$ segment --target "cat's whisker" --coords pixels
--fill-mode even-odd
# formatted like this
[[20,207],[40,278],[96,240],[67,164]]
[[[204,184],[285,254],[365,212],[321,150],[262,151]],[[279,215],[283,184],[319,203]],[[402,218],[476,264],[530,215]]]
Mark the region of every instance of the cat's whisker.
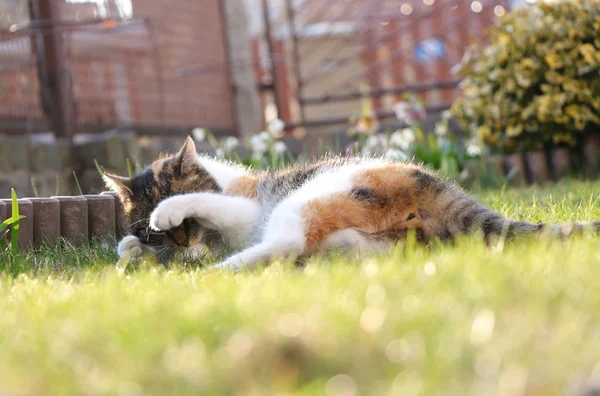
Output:
[[204,232],[203,231],[202,236],[209,236],[220,235],[221,233],[217,231],[213,231],[209,232]]
[[161,246],[161,247],[157,249],[157,253],[162,253],[167,252],[170,248],[170,246]]
[[142,219],[141,219],[130,224],[129,226],[132,227],[147,220],[148,219],[144,218]]
[[163,231],[159,232],[160,231],[147,230],[148,234],[154,236],[162,236],[166,235],[166,232]]

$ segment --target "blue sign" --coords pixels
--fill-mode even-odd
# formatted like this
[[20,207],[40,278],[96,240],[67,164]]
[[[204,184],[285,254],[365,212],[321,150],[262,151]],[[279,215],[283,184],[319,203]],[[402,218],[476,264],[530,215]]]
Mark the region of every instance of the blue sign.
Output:
[[510,2],[510,6],[512,9],[517,8],[520,6],[525,5],[523,0],[511,0]]
[[445,45],[443,41],[438,39],[428,39],[420,42],[415,46],[415,57],[419,63],[424,63],[444,58],[446,54],[446,50]]

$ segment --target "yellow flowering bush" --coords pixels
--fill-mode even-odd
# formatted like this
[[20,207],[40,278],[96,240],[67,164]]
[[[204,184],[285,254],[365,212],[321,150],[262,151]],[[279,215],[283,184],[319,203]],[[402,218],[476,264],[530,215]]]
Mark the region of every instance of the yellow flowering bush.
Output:
[[453,107],[453,113],[463,125],[485,143],[503,150],[530,149],[545,143],[574,143],[586,132],[600,132],[600,0],[574,0],[541,4],[516,10],[505,15],[492,32],[491,44],[484,48],[470,48],[455,70],[466,75],[461,84],[462,96]]

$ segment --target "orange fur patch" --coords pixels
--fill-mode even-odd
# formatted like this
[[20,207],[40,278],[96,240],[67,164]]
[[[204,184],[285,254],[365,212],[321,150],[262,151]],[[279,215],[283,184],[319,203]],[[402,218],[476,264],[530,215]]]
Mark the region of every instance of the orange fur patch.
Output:
[[161,195],[159,190],[157,186],[154,186],[152,190],[153,194],[154,197],[157,202],[161,200]]
[[176,227],[169,230],[168,232],[175,241],[179,244],[183,244],[187,242],[189,242],[189,238],[187,234],[186,230],[183,224],[181,225]]
[[305,235],[308,250],[312,250],[318,247],[327,236],[334,232],[348,228],[352,228],[370,234],[411,229],[420,229],[424,228],[424,222],[418,215],[422,197],[417,197],[415,191],[415,181],[411,173],[414,168],[401,164],[393,164],[360,172],[355,176],[353,189],[363,189],[373,193],[373,198],[360,199],[348,193],[339,193],[323,199],[317,199],[309,202],[302,208],[302,215],[305,221]]
[[124,208],[125,213],[128,214],[132,212],[134,206],[132,201],[129,199],[121,199],[121,202]]
[[239,196],[248,198],[252,199],[256,198],[257,194],[257,186],[259,179],[256,175],[245,175],[234,180],[225,192],[227,195],[234,196]]

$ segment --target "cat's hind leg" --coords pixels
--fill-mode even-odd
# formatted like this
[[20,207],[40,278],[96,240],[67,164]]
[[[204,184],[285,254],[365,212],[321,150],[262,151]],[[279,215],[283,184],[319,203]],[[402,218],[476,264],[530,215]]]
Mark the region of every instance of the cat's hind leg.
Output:
[[326,237],[318,249],[327,251],[330,250],[335,250],[343,252],[374,253],[388,250],[392,245],[392,241],[367,235],[354,229],[344,229],[334,232],[327,237]]
[[305,251],[305,243],[303,221],[299,214],[276,209],[267,224],[265,234],[261,242],[242,251],[230,257],[223,262],[213,267],[217,269],[227,269],[238,270],[244,268],[254,269],[258,264],[271,260],[276,257],[285,258],[297,257]]
[[[260,262],[265,262],[276,257],[287,258],[294,258],[301,255],[305,250],[305,243],[301,243],[302,238],[294,239],[287,239],[283,238],[279,240],[266,241],[249,248],[231,257],[224,262],[215,266],[215,268],[239,270],[244,267],[253,268]],[[392,242],[378,238],[368,236],[354,229],[344,229],[332,233],[323,240],[323,241],[315,250],[329,251],[336,250],[342,252],[354,252],[362,254],[381,252],[391,247]]]
[[[327,225],[322,224],[317,218],[307,214],[306,208],[311,206],[309,204],[301,205],[296,212],[285,205],[277,208],[268,222],[265,234],[261,242],[236,254],[219,264],[215,268],[238,270],[243,268],[254,269],[258,264],[267,262],[275,258],[296,258],[304,254],[320,250],[335,250],[365,252],[383,247],[383,243],[372,238],[367,237],[355,229],[347,228],[352,225],[351,220],[344,214],[348,209],[347,205],[342,205],[340,201],[340,206],[331,208],[327,213],[323,213],[318,219],[327,218]],[[354,219],[357,224],[360,219]]]

